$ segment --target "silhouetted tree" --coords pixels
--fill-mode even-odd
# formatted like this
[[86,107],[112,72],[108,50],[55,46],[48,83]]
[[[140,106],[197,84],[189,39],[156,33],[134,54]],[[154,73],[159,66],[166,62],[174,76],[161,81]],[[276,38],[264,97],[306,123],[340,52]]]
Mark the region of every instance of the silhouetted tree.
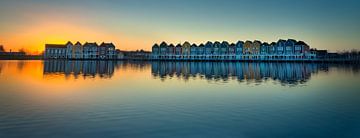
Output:
[[4,45],[0,45],[0,52],[5,52],[5,50],[3,46]]
[[17,51],[19,52],[24,52],[25,54],[29,52],[25,49],[23,48],[22,48]]

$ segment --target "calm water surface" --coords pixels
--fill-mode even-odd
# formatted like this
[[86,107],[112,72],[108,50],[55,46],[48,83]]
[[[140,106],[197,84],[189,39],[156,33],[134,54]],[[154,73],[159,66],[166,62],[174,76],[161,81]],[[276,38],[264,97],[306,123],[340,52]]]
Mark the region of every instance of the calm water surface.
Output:
[[359,67],[352,65],[301,63],[232,63],[210,62],[123,62],[101,61],[0,61],[0,138],[17,137],[302,137],[360,137],[360,82]]

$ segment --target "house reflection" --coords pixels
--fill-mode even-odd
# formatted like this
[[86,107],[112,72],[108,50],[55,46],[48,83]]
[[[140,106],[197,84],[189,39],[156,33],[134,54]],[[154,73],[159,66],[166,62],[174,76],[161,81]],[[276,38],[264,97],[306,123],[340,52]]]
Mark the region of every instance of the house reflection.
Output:
[[275,80],[283,84],[301,84],[307,82],[310,78],[312,73],[317,73],[320,69],[327,70],[329,66],[325,65],[312,63],[296,63],[254,62],[164,62],[158,61],[160,62],[152,62],[152,74],[155,78],[159,78],[163,80],[174,77],[175,76],[182,79],[187,80],[190,78],[195,77],[204,78],[208,80],[221,81],[226,81],[230,79],[235,79],[241,82],[251,82],[260,83],[269,79]]
[[67,60],[45,60],[44,63],[44,68],[43,73],[45,76],[58,74],[65,75],[65,77],[69,77],[72,75],[76,78],[82,76],[85,78],[94,78],[97,76],[101,78],[110,78],[113,76],[115,68],[119,63],[120,62],[110,61],[98,61],[94,60],[90,61],[85,61],[73,60],[75,61]]
[[[310,80],[311,75],[318,73],[319,71],[326,72],[333,68],[334,68],[348,72],[358,73],[360,68],[359,65],[337,64],[315,63],[278,62],[181,62],[159,61],[148,62],[146,61],[110,61],[88,60],[90,61],[82,60],[44,60],[43,73],[45,77],[50,77],[59,76],[67,78],[72,77],[76,79],[81,77],[85,79],[90,78],[112,78],[116,72],[124,71],[128,70],[135,74],[136,70],[141,72],[151,70],[151,75],[156,79],[160,79],[163,81],[173,78],[178,78],[187,81],[191,79],[204,79],[209,81],[222,82],[226,82],[230,80],[236,80],[240,82],[260,84],[269,80],[274,80],[284,85],[294,85],[303,84]],[[19,63],[17,68],[23,67],[23,63]],[[1,71],[1,65],[0,67],[0,73]]]

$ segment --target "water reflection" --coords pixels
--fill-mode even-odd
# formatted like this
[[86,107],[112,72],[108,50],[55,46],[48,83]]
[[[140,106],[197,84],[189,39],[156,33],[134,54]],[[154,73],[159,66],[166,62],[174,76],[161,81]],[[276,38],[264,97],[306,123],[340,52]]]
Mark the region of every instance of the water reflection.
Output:
[[[64,76],[66,79],[72,76],[76,79],[82,76],[84,79],[97,77],[102,78],[109,78],[113,77],[115,72],[122,70],[142,71],[151,69],[152,76],[156,79],[160,79],[163,81],[173,78],[178,78],[187,81],[191,78],[196,79],[205,79],[209,81],[222,82],[226,82],[232,80],[237,80],[238,82],[242,82],[259,84],[267,81],[268,80],[275,80],[275,82],[279,82],[284,85],[294,85],[303,84],[310,80],[311,76],[318,73],[320,71],[326,72],[331,68],[342,69],[348,72],[352,72],[357,73],[360,68],[356,65],[332,64],[306,63],[291,63],[259,62],[178,62],[158,61],[154,62],[130,61],[79,61],[54,60],[44,61],[43,71],[44,77]],[[25,66],[23,65],[18,65],[18,68]],[[25,64],[23,63],[19,62],[21,64]]]
[[[284,85],[290,84],[291,85],[304,84],[310,79],[312,74],[317,73],[320,71],[328,71],[332,64],[306,63],[295,63],[253,62],[152,62],[152,74],[155,78],[159,78],[164,81],[167,79],[174,77],[180,78],[186,81],[190,78],[195,78],[197,77],[202,79],[204,78],[211,81],[221,81],[225,82],[231,79],[234,80],[234,79],[240,82],[257,83],[261,83],[269,79],[279,82]],[[357,73],[358,67],[352,67],[353,71]],[[349,68],[344,65],[339,67]]]
[[[85,137],[171,137],[180,135],[195,136],[200,132],[207,132],[204,137],[229,135],[235,137],[285,137],[301,129],[293,137],[325,137],[359,135],[360,114],[359,65],[304,63],[274,63],[224,62],[161,62],[107,61],[25,61],[0,61],[0,137],[50,137],[56,134],[68,134],[65,136]],[[296,87],[286,87],[293,83]],[[302,87],[301,82],[307,85]],[[280,82],[287,85],[283,87]],[[253,86],[262,83],[258,86]]]
[[58,74],[63,75],[66,77],[68,77],[72,75],[76,78],[80,77],[78,76],[82,76],[85,78],[93,78],[97,76],[101,78],[111,78],[114,74],[115,67],[118,65],[118,62],[110,61],[79,61],[59,60],[48,60],[44,61],[44,77]]

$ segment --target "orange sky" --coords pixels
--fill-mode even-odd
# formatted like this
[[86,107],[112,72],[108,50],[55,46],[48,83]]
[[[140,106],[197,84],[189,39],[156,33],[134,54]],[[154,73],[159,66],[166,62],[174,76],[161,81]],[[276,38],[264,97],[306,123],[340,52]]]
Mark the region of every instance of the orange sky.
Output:
[[[207,0],[206,2],[190,0],[172,1],[150,1],[146,0],[128,1],[78,1],[68,0],[56,1],[34,0],[21,1],[11,0],[0,0],[0,45],[4,45],[5,49],[16,51],[23,48],[31,53],[39,53],[43,51],[46,43],[53,43],[64,44],[68,41],[77,42],[113,42],[119,50],[135,50],[139,49],[150,50],[152,45],[164,41],[177,44],[186,41],[193,43],[204,43],[208,41],[224,41],[235,42],[239,40],[259,40],[265,42],[271,42],[290,38],[304,41],[309,44],[312,48],[325,49],[332,51],[359,49],[360,37],[358,12],[353,12],[359,10],[357,0],[351,4],[344,2],[340,3],[320,2],[309,5],[308,2],[299,1],[295,7],[291,1],[279,1],[245,2],[238,0],[221,0]],[[285,5],[292,5],[278,8],[278,4]],[[257,5],[257,9],[253,10],[253,5]],[[334,6],[339,7],[334,10]]]
[[116,35],[102,30],[98,28],[92,27],[87,27],[83,25],[74,23],[63,22],[53,21],[46,21],[32,24],[13,32],[7,33],[0,42],[3,46],[4,45],[6,50],[11,50],[16,51],[23,48],[30,53],[39,53],[44,50],[45,43],[63,44],[68,41],[72,41],[74,43],[79,40],[81,43],[90,42],[95,42],[100,43],[104,41],[107,42],[113,42],[117,47],[125,50],[128,49],[133,50],[130,48],[123,45],[133,45],[131,46],[142,44],[137,42],[135,38],[126,38],[125,35]]

